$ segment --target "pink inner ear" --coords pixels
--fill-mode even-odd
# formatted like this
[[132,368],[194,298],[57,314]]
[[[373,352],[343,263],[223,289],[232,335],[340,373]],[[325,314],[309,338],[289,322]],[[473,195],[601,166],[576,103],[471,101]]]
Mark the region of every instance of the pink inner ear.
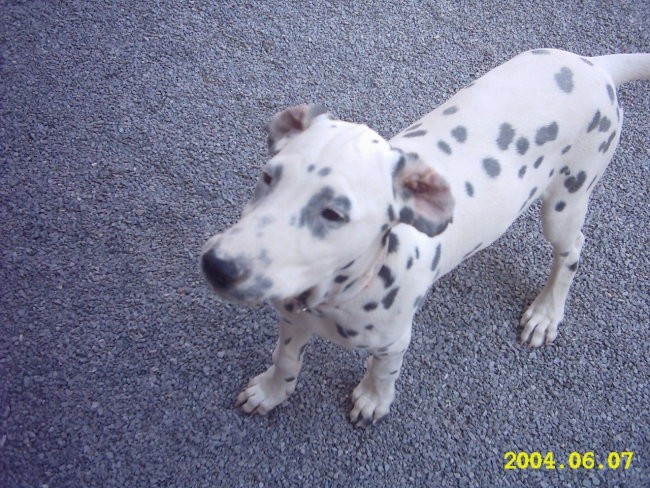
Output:
[[429,217],[444,218],[451,215],[453,209],[454,201],[447,183],[441,176],[428,167],[425,171],[418,171],[407,176],[403,183],[405,187],[413,192],[416,203],[416,207],[425,214],[429,214]]
[[419,180],[406,181],[404,185],[413,192],[417,194],[426,194],[434,189],[434,185],[431,185],[429,182],[417,179]]
[[307,109],[307,105],[301,105],[292,107],[287,110],[287,114],[289,119],[288,122],[291,128],[302,131],[305,128],[303,123],[306,115]]

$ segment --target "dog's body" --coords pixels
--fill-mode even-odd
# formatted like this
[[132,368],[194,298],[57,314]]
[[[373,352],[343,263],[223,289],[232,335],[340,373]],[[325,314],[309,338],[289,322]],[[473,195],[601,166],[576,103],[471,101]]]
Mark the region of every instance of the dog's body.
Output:
[[369,351],[367,374],[353,392],[352,422],[363,426],[387,414],[394,395],[394,387],[411,334],[412,319],[432,283],[468,257],[496,240],[531,203],[541,196],[544,235],[553,246],[553,266],[547,285],[522,317],[522,340],[536,346],[555,340],[584,239],[581,230],[590,194],[612,157],[620,135],[622,116],[614,87],[628,80],[650,77],[650,55],[619,55],[585,58],[561,51],[544,49],[526,52],[493,70],[387,142],[367,127],[335,120],[316,107],[298,106],[276,115],[269,127],[272,158],[240,223],[209,241],[202,256],[202,267],[219,294],[228,299],[249,303],[271,300],[280,315],[279,338],[271,367],[251,381],[237,400],[245,411],[265,414],[293,393],[307,342],[313,333],[348,347]]

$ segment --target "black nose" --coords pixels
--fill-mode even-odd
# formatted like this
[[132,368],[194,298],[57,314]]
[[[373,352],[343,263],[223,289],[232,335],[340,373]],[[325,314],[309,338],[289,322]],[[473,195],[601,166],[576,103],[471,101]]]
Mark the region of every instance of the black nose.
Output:
[[234,261],[221,259],[216,256],[213,250],[208,250],[203,255],[201,259],[203,271],[212,285],[218,288],[226,288],[236,283],[244,278],[244,271],[236,265]]

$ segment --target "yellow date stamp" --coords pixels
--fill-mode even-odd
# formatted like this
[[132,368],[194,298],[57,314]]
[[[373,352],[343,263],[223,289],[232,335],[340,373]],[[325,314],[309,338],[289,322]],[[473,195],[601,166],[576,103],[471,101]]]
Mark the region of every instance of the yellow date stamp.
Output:
[[544,453],[539,451],[528,452],[524,451],[509,451],[504,454],[504,470],[562,470],[566,469],[575,470],[626,470],[631,467],[634,455],[634,451],[611,451],[601,456],[597,456],[593,451],[578,452],[573,450],[566,458],[556,460],[555,452],[549,451]]

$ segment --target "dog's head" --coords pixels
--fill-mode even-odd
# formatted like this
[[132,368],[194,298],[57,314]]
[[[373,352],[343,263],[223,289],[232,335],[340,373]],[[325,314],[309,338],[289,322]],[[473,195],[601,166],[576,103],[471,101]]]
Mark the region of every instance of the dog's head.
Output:
[[228,300],[249,303],[293,298],[325,281],[333,279],[342,269],[380,243],[390,228],[400,223],[408,224],[431,236],[441,233],[452,218],[453,200],[445,180],[417,157],[392,148],[383,138],[366,126],[335,120],[319,106],[300,105],[277,114],[268,125],[271,159],[263,169],[252,198],[236,225],[212,237],[204,247],[201,258],[202,270],[219,295]]

